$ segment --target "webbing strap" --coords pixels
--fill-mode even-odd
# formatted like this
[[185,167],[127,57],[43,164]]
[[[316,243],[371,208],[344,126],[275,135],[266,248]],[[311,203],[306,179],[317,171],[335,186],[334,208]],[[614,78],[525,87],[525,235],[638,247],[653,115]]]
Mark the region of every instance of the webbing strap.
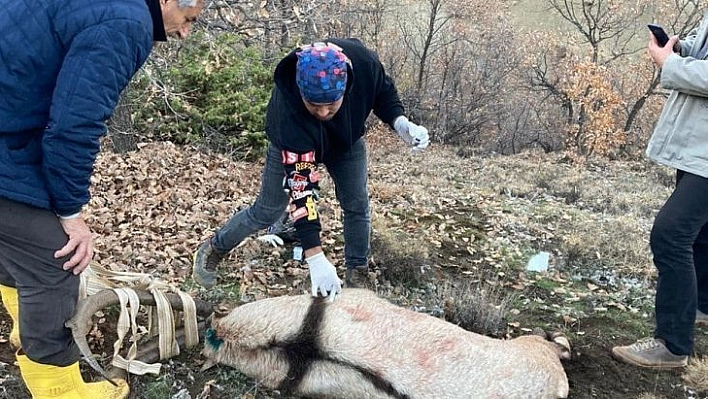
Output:
[[[183,302],[182,319],[185,332],[185,346],[189,348],[195,346],[199,343],[196,308],[193,298],[173,285],[157,279],[148,274],[129,272],[117,272],[106,269],[93,262],[81,275],[80,297],[84,298],[106,288],[113,289],[119,297],[121,309],[117,327],[118,338],[114,345],[114,353],[112,365],[125,370],[129,373],[143,375],[147,373],[159,374],[161,363],[149,364],[134,359],[137,355],[137,343],[140,338],[136,318],[140,305],[138,297],[134,289],[148,290],[155,299],[156,306],[146,306],[148,314],[148,336],[158,335],[159,352],[161,360],[176,356],[181,352],[175,334],[176,323],[174,311],[164,293],[169,292],[177,293]],[[129,329],[131,330],[131,346],[125,359],[119,353]],[[156,316],[157,331],[153,331],[153,320]]]
[[[117,327],[118,338],[114,344],[114,351],[112,365],[125,370],[129,373],[140,375],[148,373],[158,375],[161,367],[161,363],[148,364],[135,359],[137,355],[137,340],[138,335],[136,317],[140,305],[139,300],[134,290],[127,288],[116,288],[114,290],[120,299],[121,311],[118,322]],[[122,357],[119,352],[129,327],[131,329],[132,339],[132,344],[128,351],[128,355],[127,359]],[[129,302],[130,307],[126,308],[127,302]]]
[[196,346],[199,342],[196,306],[193,298],[189,295],[181,291],[176,292],[181,298],[183,305],[183,317],[185,336],[185,347],[190,348]]
[[160,359],[162,360],[179,355],[179,347],[177,344],[175,337],[175,324],[171,307],[168,300],[159,289],[153,287],[150,291],[153,295],[156,302],[159,338],[158,336]]

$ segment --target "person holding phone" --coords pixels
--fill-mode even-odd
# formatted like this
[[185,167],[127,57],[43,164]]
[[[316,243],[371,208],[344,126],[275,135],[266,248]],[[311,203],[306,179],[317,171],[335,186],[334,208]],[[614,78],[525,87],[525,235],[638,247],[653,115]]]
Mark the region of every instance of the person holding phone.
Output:
[[676,188],[656,216],[650,236],[650,245],[658,275],[655,303],[656,327],[653,336],[626,346],[617,346],[612,349],[614,357],[624,362],[646,368],[673,368],[684,367],[694,348],[694,324],[708,324],[708,78],[708,12],[698,27],[682,40],[675,36],[669,38],[665,46],[660,46],[654,34],[649,35],[648,51],[654,63],[661,68],[661,85],[671,91],[647,147],[646,155],[656,162],[676,169]]
[[[655,39],[659,47],[664,47],[668,42],[670,38],[665,31],[661,26],[657,24],[652,23],[647,25]],[[672,47],[674,52],[680,52],[680,42],[676,41]]]

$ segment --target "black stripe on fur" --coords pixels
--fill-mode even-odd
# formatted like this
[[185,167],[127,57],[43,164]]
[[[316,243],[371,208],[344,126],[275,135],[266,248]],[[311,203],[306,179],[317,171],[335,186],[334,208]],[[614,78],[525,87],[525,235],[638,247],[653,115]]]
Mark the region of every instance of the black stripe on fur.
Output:
[[289,368],[286,379],[281,382],[278,389],[288,393],[295,393],[316,360],[322,360],[327,361],[356,370],[375,387],[396,399],[410,399],[410,397],[397,391],[393,385],[374,372],[360,366],[329,358],[321,348],[318,338],[324,316],[324,312],[327,305],[327,297],[318,297],[313,299],[303,322],[301,330],[290,340],[280,343],[275,342],[271,343],[272,348],[281,350],[289,364]]

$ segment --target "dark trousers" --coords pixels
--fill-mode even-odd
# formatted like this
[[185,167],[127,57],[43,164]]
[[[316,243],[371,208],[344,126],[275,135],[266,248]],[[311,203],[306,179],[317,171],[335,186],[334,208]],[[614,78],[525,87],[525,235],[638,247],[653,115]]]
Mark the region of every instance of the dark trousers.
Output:
[[19,329],[23,351],[29,359],[39,363],[60,366],[67,366],[79,360],[79,352],[75,345],[69,329],[63,325],[74,313],[78,298],[80,277],[62,269],[63,264],[70,256],[58,259],[54,259],[54,252],[65,245],[68,239],[56,215],[49,211],[0,198],[0,284],[17,288],[19,300]]
[[[343,210],[343,216],[345,265],[350,268],[367,264],[370,251],[370,240],[371,220],[367,185],[368,181],[366,144],[363,138],[354,143],[351,149],[336,160],[324,163],[335,187],[335,194]],[[215,234],[213,245],[219,252],[228,252],[248,236],[271,225],[281,217],[288,201],[287,195],[283,189],[283,179],[285,174],[280,150],[270,144],[262,174],[260,192],[253,205],[233,215]]]
[[678,170],[676,188],[657,215],[651,233],[650,242],[654,263],[658,270],[657,292],[655,302],[656,324],[655,337],[665,339],[668,350],[677,355],[691,355],[694,347],[694,328],[696,309],[708,314],[708,179]]

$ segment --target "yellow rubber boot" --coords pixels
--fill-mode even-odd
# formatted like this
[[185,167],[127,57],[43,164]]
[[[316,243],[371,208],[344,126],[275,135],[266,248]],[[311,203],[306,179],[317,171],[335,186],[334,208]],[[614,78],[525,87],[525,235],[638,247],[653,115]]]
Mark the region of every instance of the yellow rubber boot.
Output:
[[18,365],[23,379],[34,399],[58,398],[65,399],[126,399],[129,393],[129,386],[123,379],[116,379],[117,386],[113,386],[109,381],[104,381],[85,383],[81,376],[78,362],[66,367],[53,366],[37,363],[18,353],[16,356]]
[[15,348],[19,348],[21,347],[19,331],[19,311],[18,294],[16,288],[0,285],[0,298],[12,320],[12,327],[9,339],[11,345]]

